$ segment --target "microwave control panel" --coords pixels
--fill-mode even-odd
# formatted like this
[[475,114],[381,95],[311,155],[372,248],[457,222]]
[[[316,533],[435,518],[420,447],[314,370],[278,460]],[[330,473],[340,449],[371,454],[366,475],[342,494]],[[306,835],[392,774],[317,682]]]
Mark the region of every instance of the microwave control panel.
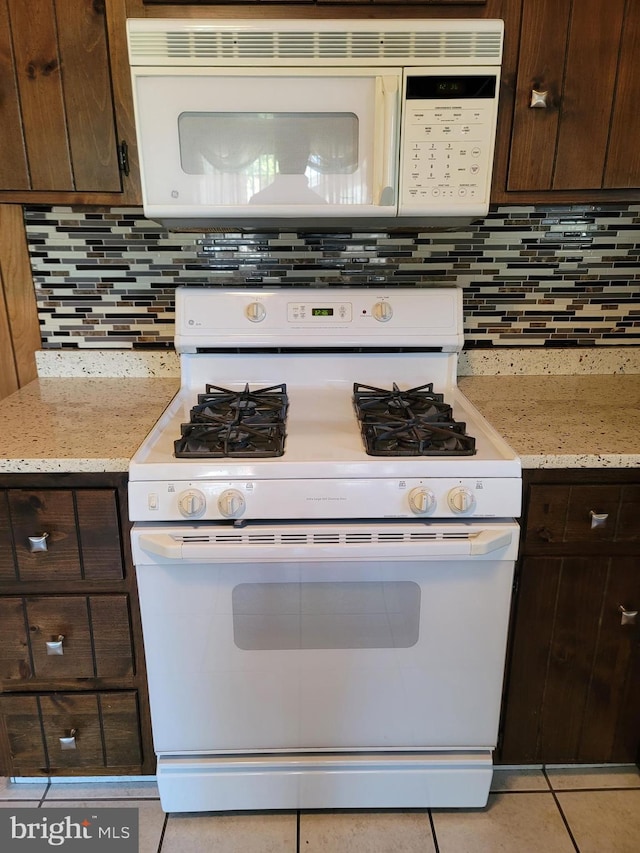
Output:
[[489,202],[496,127],[499,77],[495,69],[409,69],[405,70],[401,146],[400,215],[441,214],[484,215]]

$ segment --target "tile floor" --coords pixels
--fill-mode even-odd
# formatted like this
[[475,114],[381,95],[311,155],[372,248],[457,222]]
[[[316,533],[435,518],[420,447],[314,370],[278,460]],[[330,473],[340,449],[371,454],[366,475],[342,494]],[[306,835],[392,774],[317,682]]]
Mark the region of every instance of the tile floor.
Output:
[[72,783],[57,782],[15,783],[0,777],[0,807],[86,807],[90,802],[101,807],[134,806],[139,809],[140,853],[351,853],[517,853],[638,853],[640,849],[640,771],[634,766],[616,767],[531,768],[497,768],[488,806],[482,810],[338,811],[247,813],[163,814],[154,781],[137,781],[88,783],[82,779]]

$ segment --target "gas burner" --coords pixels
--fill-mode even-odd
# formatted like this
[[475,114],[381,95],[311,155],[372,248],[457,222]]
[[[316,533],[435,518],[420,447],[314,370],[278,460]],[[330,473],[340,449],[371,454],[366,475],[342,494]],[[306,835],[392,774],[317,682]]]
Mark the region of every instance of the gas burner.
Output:
[[284,455],[285,425],[288,402],[285,384],[252,390],[247,386],[239,392],[207,384],[204,394],[198,394],[198,404],[190,410],[190,423],[181,425],[182,437],[174,442],[175,457],[181,458],[232,457],[268,457]]
[[475,439],[466,434],[466,425],[453,419],[451,406],[444,401],[444,396],[433,391],[433,382],[403,391],[394,383],[391,391],[354,383],[354,404],[368,456],[416,456],[421,455],[448,456],[475,455]]

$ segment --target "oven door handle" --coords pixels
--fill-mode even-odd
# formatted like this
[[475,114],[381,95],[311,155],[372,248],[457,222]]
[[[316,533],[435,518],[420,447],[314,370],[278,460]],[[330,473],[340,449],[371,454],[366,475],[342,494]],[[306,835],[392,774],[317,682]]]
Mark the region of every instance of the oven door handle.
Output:
[[[164,533],[140,533],[137,541],[140,549],[148,554],[172,561],[235,562],[250,562],[301,561],[332,561],[360,559],[391,559],[403,556],[403,543],[375,541],[358,545],[317,543],[300,546],[287,544],[258,545],[245,543],[227,545],[208,540],[206,536],[190,541]],[[501,528],[494,530],[488,528],[463,538],[445,536],[406,544],[406,559],[482,556],[495,552],[510,545],[513,537],[513,530]]]

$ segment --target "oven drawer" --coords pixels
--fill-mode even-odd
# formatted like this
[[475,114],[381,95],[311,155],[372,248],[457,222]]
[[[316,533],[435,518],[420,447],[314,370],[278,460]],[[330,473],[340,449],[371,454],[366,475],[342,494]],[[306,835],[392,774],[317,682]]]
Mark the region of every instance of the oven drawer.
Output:
[[640,529],[637,521],[640,510],[640,485],[537,485],[531,487],[524,542],[525,553],[586,554],[600,553],[605,554],[636,552],[640,542]]
[[13,776],[23,776],[57,774],[67,775],[82,774],[129,774],[141,772],[142,754],[140,736],[140,725],[136,693],[132,692],[104,692],[85,694],[45,694],[0,696],[0,715],[7,729]]
[[124,594],[111,595],[25,596],[7,596],[0,599],[0,680],[4,689],[19,689],[27,681],[54,682],[66,679],[129,678],[134,675],[134,661],[128,596]]
[[124,574],[121,538],[116,491],[111,489],[48,489],[36,490],[11,489],[0,491],[0,582],[75,581],[104,581],[121,579]]

